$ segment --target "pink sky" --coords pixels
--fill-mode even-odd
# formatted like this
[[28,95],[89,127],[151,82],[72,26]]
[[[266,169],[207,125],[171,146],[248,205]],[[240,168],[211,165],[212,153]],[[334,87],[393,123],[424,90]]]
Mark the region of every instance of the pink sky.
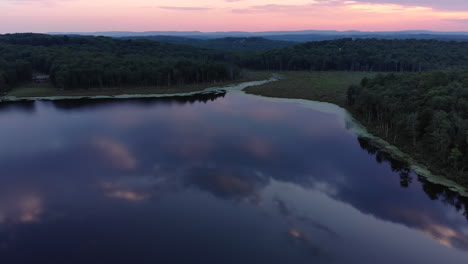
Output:
[[204,31],[258,31],[315,29],[324,30],[352,30],[379,31],[421,29],[443,31],[468,31],[468,0],[360,0],[356,1],[338,0],[289,0],[285,1],[273,0],[268,1],[260,0],[0,0],[0,33],[27,32],[79,32],[106,31],[187,31],[191,30]]

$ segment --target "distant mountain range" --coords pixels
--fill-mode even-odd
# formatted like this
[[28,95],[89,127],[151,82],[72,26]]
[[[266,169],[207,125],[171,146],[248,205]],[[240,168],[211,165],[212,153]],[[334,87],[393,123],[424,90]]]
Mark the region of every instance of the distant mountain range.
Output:
[[52,32],[48,34],[57,35],[70,35],[74,34],[81,35],[106,36],[111,37],[140,36],[153,36],[157,35],[172,36],[201,36],[209,38],[230,37],[249,37],[260,36],[295,35],[340,35],[344,36],[351,35],[413,35],[425,34],[436,35],[468,35],[468,32],[464,32],[460,31],[456,32],[445,32],[422,30],[391,31],[362,31],[352,30],[346,31],[324,30],[304,30],[300,31],[275,31],[253,32],[234,31],[222,32],[211,32],[189,31],[148,31],[142,32],[120,31],[92,32],[70,32],[66,33],[62,32]]
[[347,31],[321,30],[305,30],[301,31],[276,31],[254,32],[243,32],[239,31],[225,32],[210,32],[188,31],[152,31],[140,32],[120,31],[98,32],[54,32],[48,33],[54,35],[83,35],[102,36],[118,38],[126,37],[127,38],[141,37],[145,38],[151,36],[179,37],[195,39],[215,39],[233,37],[261,37],[266,39],[282,41],[304,42],[311,41],[331,40],[343,38],[368,38],[391,39],[432,39],[443,40],[468,41],[468,32],[444,32],[421,30],[393,31],[380,31],[372,32],[351,30]]

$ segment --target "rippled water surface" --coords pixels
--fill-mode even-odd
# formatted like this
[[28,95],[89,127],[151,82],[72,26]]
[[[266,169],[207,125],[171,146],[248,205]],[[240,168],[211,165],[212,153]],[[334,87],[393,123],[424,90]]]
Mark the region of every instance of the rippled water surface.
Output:
[[235,93],[223,95],[159,100],[72,101],[9,104],[0,107],[0,263],[314,263],[468,263],[468,225],[466,209],[468,202],[440,186],[430,184],[406,169],[404,164],[390,160],[350,130],[343,111],[334,106],[317,103],[306,106],[296,101],[278,101]]

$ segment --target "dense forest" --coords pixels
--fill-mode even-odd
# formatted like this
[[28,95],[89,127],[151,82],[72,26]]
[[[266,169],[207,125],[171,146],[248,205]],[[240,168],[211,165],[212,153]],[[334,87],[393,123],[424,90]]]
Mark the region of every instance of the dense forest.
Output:
[[164,86],[233,80],[239,75],[239,69],[227,59],[224,53],[199,48],[162,43],[146,40],[118,40],[103,37],[63,36],[54,36],[35,34],[13,34],[9,35],[0,35],[0,91],[6,91],[22,82],[30,81],[34,71],[49,75],[54,86],[64,89],[85,88],[98,88],[124,86]]
[[[0,57],[0,95],[1,95],[13,87],[23,82],[31,80],[32,76],[32,67],[30,62],[25,60],[20,59],[14,56],[10,61],[7,56],[6,61],[5,58]],[[0,54],[4,53],[0,44]]]
[[[259,70],[367,71],[388,72],[417,72],[444,69],[456,69],[468,67],[468,42],[451,42],[431,40],[406,40],[346,39],[312,42],[269,50],[258,51],[258,49],[267,49],[275,45],[269,40],[259,39],[232,38],[209,41],[222,50],[208,49],[186,45],[180,45],[141,39],[116,39],[105,37],[67,36],[56,36],[37,34],[8,34],[0,36],[0,91],[4,92],[21,83],[29,81],[34,73],[49,75],[53,85],[62,89],[121,87],[137,87],[148,86],[155,87],[234,80],[240,75],[240,68]],[[250,47],[242,51],[233,51],[232,46]]]
[[244,67],[261,70],[285,70],[340,71],[364,71],[387,72],[416,72],[434,70],[441,70],[464,67],[468,67],[468,42],[443,41],[431,40],[416,40],[412,39],[404,40],[361,39],[342,39],[326,41],[310,42],[280,49],[271,50],[254,54],[244,54],[240,55],[238,64]]
[[348,91],[348,104],[356,116],[374,133],[397,145],[407,152],[412,154],[417,160],[430,166],[434,171],[445,175],[463,184],[468,186],[468,71],[437,71],[425,73],[393,73],[384,75],[380,74],[370,79],[365,78],[359,86],[351,86]]
[[205,39],[171,36],[143,36],[139,37],[125,37],[121,39],[146,39],[160,42],[178,44],[217,50],[228,51],[261,51],[282,48],[294,45],[297,43],[286,41],[276,40],[272,40],[260,37],[230,37],[211,39]]

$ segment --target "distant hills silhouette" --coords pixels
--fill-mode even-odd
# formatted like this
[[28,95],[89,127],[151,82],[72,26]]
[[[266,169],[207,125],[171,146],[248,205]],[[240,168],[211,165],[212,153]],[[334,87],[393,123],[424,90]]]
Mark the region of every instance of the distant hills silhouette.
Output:
[[102,36],[118,38],[132,38],[137,37],[141,38],[159,36],[173,37],[170,39],[175,41],[174,37],[178,37],[196,39],[215,39],[233,37],[239,38],[252,37],[261,37],[266,39],[282,41],[304,42],[313,41],[331,40],[345,38],[367,38],[390,39],[432,39],[452,41],[468,41],[468,32],[446,32],[422,30],[390,31],[362,31],[352,30],[346,31],[324,30],[305,30],[301,31],[275,31],[253,32],[234,31],[222,32],[179,31],[148,31],[142,32],[120,31],[92,32],[54,32],[48,33],[54,35],[83,35]]

